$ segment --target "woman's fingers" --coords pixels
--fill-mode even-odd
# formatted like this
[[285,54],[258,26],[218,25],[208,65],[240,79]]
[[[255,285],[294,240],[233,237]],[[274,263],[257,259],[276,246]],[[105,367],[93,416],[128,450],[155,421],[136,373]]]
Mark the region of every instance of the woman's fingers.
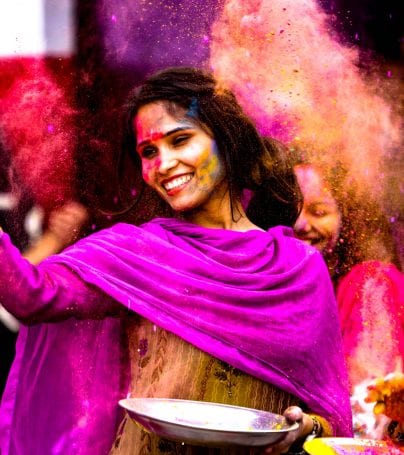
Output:
[[78,234],[82,228],[88,221],[89,217],[88,212],[85,207],[78,203],[74,202],[70,202],[60,208],[53,211],[50,216],[48,226],[48,231],[53,234],[57,238],[61,245],[63,247],[67,246],[77,239]]
[[[305,415],[300,407],[292,406],[287,408],[283,414],[287,421],[291,424],[295,423],[299,423],[299,427],[295,430],[288,432],[282,439],[275,443],[269,446],[264,449],[264,454],[279,455],[287,452],[291,445],[298,439],[304,437],[304,429],[303,420]],[[307,416],[309,419],[311,417]]]

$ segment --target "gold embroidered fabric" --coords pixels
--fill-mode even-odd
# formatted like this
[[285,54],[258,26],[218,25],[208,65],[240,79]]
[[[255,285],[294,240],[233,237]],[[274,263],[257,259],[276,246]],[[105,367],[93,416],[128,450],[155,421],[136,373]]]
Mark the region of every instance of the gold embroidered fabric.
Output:
[[[131,397],[150,397],[184,399],[214,402],[254,408],[281,414],[290,405],[302,405],[297,398],[266,383],[242,372],[196,348],[175,335],[162,329],[143,319],[135,319],[130,323],[129,336],[131,359]],[[126,416],[120,427],[114,446],[110,453],[114,455],[177,454],[185,455],[204,454],[226,455],[248,454],[250,449],[215,449],[204,447],[198,447],[162,439],[153,434],[148,433]]]

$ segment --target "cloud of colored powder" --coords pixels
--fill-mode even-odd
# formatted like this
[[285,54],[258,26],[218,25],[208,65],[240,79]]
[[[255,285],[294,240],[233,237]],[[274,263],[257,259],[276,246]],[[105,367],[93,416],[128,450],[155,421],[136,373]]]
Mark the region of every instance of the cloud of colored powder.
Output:
[[114,67],[134,67],[144,74],[169,66],[184,65],[203,66],[208,60],[210,39],[209,34],[211,24],[223,1],[219,0],[162,0],[150,2],[149,0],[117,0],[113,2],[104,0],[99,5],[99,21],[103,30],[104,44],[107,54],[107,63]]
[[47,70],[42,59],[29,59],[21,63],[24,67],[24,71],[15,79],[13,83],[0,99],[0,127],[3,141],[10,154],[15,171],[35,201],[43,207],[49,210],[73,198],[73,182],[75,170],[74,163],[75,134],[74,119],[75,113],[64,90],[55,82]]
[[362,72],[358,66],[358,50],[340,43],[333,28],[331,18],[312,0],[226,0],[222,14],[213,25],[211,48],[211,66],[219,80],[234,90],[246,111],[256,122],[262,134],[271,135],[291,145],[297,145],[311,152],[315,160],[330,169],[338,160],[349,169],[348,178],[366,194],[371,195],[380,201],[383,197],[386,184],[396,177],[397,165],[389,168],[386,163],[399,161],[400,137],[400,117],[393,112],[393,105],[385,96],[392,93],[391,81],[384,72],[381,76]]

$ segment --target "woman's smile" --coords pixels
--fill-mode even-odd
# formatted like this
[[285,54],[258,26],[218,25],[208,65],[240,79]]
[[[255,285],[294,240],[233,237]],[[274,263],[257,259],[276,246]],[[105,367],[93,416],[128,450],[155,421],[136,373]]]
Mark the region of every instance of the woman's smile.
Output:
[[190,173],[186,174],[176,175],[168,179],[166,179],[161,182],[161,184],[165,189],[168,195],[172,196],[173,195],[180,191],[187,186],[187,185],[192,179],[194,175],[193,173]]

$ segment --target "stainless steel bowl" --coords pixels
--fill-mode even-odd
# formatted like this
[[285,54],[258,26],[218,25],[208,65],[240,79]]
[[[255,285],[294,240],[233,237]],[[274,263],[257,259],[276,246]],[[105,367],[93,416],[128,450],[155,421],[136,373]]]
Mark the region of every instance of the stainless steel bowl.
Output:
[[148,431],[156,434],[161,437],[191,444],[219,447],[224,446],[247,446],[251,447],[264,446],[275,442],[283,437],[288,432],[299,428],[297,423],[290,425],[283,416],[259,410],[208,402],[154,398],[131,398],[119,400],[119,405],[127,410],[131,418],[142,426]]

